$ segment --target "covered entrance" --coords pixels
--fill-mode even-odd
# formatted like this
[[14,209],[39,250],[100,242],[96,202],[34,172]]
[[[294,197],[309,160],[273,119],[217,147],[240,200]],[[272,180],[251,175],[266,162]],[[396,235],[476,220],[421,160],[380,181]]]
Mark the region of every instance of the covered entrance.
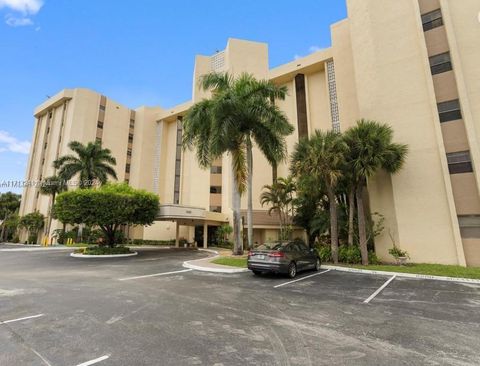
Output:
[[[170,221],[175,222],[176,233],[175,234],[175,246],[178,247],[180,246],[179,240],[180,226],[188,226],[195,227],[195,235],[194,237],[197,242],[197,245],[201,245],[204,249],[208,247],[208,242],[212,240],[212,236],[215,228],[223,224],[228,223],[228,216],[222,213],[210,212],[202,208],[172,204],[160,205],[156,221]],[[200,242],[196,239],[201,239],[201,242]]]

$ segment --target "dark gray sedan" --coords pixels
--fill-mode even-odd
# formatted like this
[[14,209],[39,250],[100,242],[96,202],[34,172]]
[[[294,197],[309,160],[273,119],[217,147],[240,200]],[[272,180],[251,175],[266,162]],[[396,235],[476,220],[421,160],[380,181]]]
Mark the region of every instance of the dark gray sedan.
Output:
[[319,271],[321,264],[320,259],[315,250],[308,248],[302,241],[289,241],[289,242],[266,244],[262,245],[248,253],[248,269],[252,270],[256,276],[264,272],[287,274],[290,278],[294,278],[298,272],[305,270],[313,269]]

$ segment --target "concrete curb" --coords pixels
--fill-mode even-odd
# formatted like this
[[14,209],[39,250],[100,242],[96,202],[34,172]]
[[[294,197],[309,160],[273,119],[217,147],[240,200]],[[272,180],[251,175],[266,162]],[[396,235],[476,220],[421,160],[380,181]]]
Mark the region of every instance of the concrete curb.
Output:
[[226,265],[225,268],[212,267],[196,265],[195,262],[200,262],[202,263],[207,262],[207,263],[219,256],[218,252],[213,250],[207,249],[199,249],[199,251],[203,251],[208,252],[214,255],[206,258],[187,261],[183,262],[183,267],[191,269],[205,272],[222,273],[228,274],[241,273],[248,272],[249,270],[245,268],[228,268]]
[[443,276],[439,276],[427,275],[396,272],[369,270],[353,268],[337,266],[329,265],[323,265],[322,263],[322,268],[330,269],[335,270],[346,272],[373,274],[392,276],[395,275],[398,277],[412,278],[433,280],[442,281],[461,283],[469,283],[480,284],[480,280],[465,278],[460,278]]
[[78,253],[71,253],[70,256],[76,258],[88,259],[99,258],[111,258],[126,257],[130,257],[138,255],[138,252],[134,252],[132,253],[125,254],[105,255],[86,255]]

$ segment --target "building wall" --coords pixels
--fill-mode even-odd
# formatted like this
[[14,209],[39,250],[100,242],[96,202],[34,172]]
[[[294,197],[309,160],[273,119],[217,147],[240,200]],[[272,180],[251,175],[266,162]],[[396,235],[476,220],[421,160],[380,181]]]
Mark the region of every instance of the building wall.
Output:
[[[178,204],[208,209],[220,206],[223,214],[231,220],[232,177],[230,156],[226,154],[216,164],[222,167],[222,175],[198,167],[194,152],[178,150],[177,131],[182,117],[192,104],[210,96],[210,92],[201,89],[199,81],[202,75],[213,71],[230,73],[235,76],[247,72],[287,87],[288,94],[285,100],[275,102],[295,127],[294,133],[286,138],[288,153],[292,152],[301,134],[334,128],[344,132],[362,117],[390,124],[394,130],[395,140],[409,145],[409,153],[404,169],[392,176],[381,171],[369,180],[368,205],[371,211],[385,215],[385,232],[375,240],[376,250],[382,260],[391,260],[388,250],[394,243],[409,252],[412,261],[467,265],[480,265],[480,238],[470,236],[462,238],[457,215],[480,219],[479,174],[480,148],[478,144],[480,129],[480,29],[477,17],[480,7],[478,0],[347,0],[348,18],[331,26],[332,46],[272,69],[268,65],[268,48],[266,44],[229,38],[225,49],[210,56],[196,56],[193,77],[192,100],[170,109],[140,107],[134,111],[92,91],[85,89],[64,90],[37,108],[33,142],[27,174],[28,179],[38,179],[54,173],[51,163],[58,156],[68,153],[68,141],[77,140],[85,143],[101,137],[104,147],[110,148],[117,161],[118,180],[157,193],[162,204],[174,203],[175,173],[180,173]],[[254,147],[253,204],[255,210],[267,210],[258,201],[263,186],[272,182],[272,169],[257,147]],[[155,240],[173,239],[176,227],[170,222],[158,222],[151,226],[131,229],[134,237]],[[474,172],[462,174],[449,174],[446,153],[470,150]],[[51,203],[48,197],[37,196],[37,188],[24,189],[21,214],[36,209],[47,214]],[[463,119],[440,124],[437,103],[459,98]],[[428,58],[449,50],[454,70],[432,76]],[[423,32],[421,15],[442,8],[444,26]],[[274,241],[279,232],[273,227],[256,227],[255,240]],[[277,173],[279,177],[290,174],[287,160],[278,166]],[[180,235],[192,240],[193,228],[182,227]],[[128,142],[132,116],[134,120],[133,141]],[[212,186],[221,187],[221,193],[210,193]],[[246,195],[242,200],[242,210],[247,208]],[[99,130],[97,123],[101,118],[104,130]],[[130,163],[130,174],[126,173],[126,163]],[[128,147],[132,149],[131,159],[127,154]],[[105,113],[98,107],[105,103]]]
[[[389,206],[394,210],[385,223],[386,231],[391,231],[397,245],[409,252],[415,262],[433,262],[447,264],[465,264],[458,227],[455,231],[456,216],[435,100],[423,32],[421,26],[417,0],[400,1],[388,0],[388,6],[378,6],[375,1],[348,0],[348,5],[359,114],[364,118],[388,122],[394,129],[396,141],[408,144],[409,154],[404,168],[397,174],[391,177],[391,195],[380,195],[376,189],[369,189],[372,212]],[[385,233],[375,243],[381,254],[393,244]],[[375,187],[390,183],[378,176],[374,180]]]

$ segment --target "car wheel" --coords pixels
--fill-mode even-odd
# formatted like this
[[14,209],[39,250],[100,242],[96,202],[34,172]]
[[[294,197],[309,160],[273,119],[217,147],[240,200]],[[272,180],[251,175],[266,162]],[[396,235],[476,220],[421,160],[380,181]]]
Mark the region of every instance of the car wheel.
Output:
[[321,267],[321,263],[320,258],[317,257],[315,264],[315,270],[318,271],[319,271]]
[[254,275],[258,276],[262,274],[262,272],[260,271],[254,270],[252,271]]
[[288,267],[288,275],[290,278],[294,278],[296,276],[297,272],[297,267],[295,263],[293,262],[291,262]]

